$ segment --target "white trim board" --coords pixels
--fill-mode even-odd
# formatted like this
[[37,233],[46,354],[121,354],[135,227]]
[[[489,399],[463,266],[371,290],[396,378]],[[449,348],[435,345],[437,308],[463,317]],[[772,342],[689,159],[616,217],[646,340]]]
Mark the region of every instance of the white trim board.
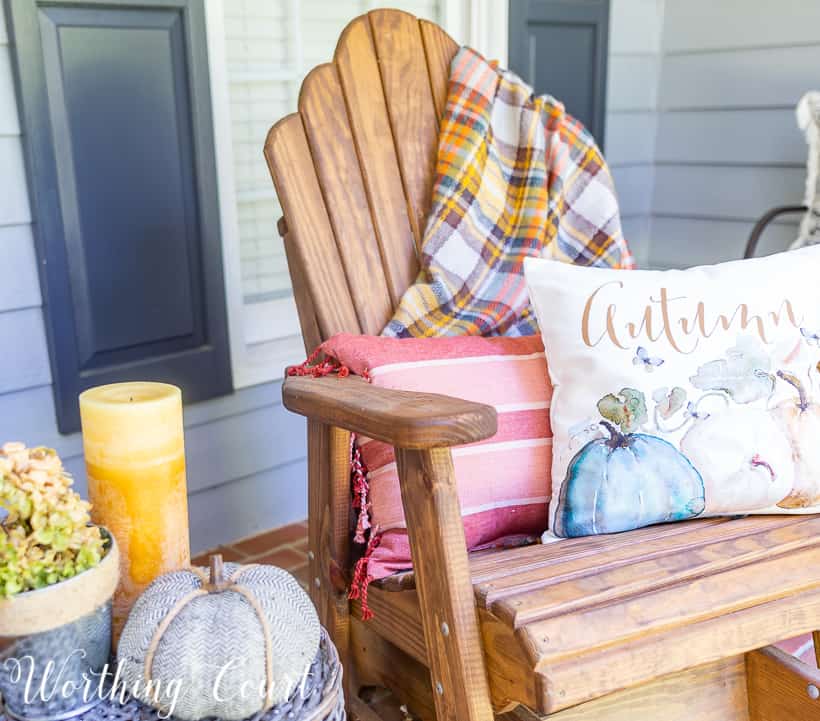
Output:
[[[284,366],[300,361],[304,354],[293,298],[289,297],[256,304],[244,304],[241,273],[240,242],[231,122],[225,42],[224,0],[205,0],[208,52],[210,73],[222,245],[231,358],[235,389],[283,378]],[[276,229],[271,227],[271,242],[277,242]],[[291,0],[291,10],[298,9],[298,2]]]
[[441,25],[459,45],[467,45],[482,53],[486,58],[498,60],[501,67],[508,67],[508,2],[501,0],[441,0]]

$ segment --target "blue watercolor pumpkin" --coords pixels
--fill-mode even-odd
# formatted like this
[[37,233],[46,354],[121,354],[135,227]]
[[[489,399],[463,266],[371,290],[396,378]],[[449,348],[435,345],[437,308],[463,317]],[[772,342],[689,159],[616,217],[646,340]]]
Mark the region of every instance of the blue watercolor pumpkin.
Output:
[[602,423],[609,431],[611,437],[591,440],[572,458],[560,493],[552,530],[559,537],[573,537],[620,532],[658,523],[682,520],[698,516],[705,508],[704,485],[699,473],[685,456],[669,442],[657,437],[641,433],[623,434],[607,423]]

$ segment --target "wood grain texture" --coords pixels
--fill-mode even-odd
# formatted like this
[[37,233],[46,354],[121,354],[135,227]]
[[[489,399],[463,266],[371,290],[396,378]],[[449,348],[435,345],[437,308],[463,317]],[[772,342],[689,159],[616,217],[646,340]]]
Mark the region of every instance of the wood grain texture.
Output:
[[328,214],[323,201],[301,117],[295,113],[279,121],[269,131],[265,145],[265,155],[287,223],[289,238],[301,268],[304,272],[318,324],[324,339],[338,332],[361,332]]
[[[550,715],[550,721],[749,721],[746,693],[746,675],[742,656],[734,656],[717,662],[661,678],[638,687],[614,693],[602,698]],[[520,708],[511,714],[500,716],[498,721],[539,721],[546,718]],[[791,717],[784,717],[778,721],[791,721]]]
[[434,104],[424,47],[418,21],[411,14],[390,10],[375,10],[368,13],[380,69],[384,94],[400,165],[405,194],[409,208],[409,216],[416,244],[420,248],[430,206],[432,187],[435,170],[438,135],[438,118]]
[[[598,599],[592,591],[588,602],[563,604],[552,602],[544,612],[549,617],[526,626],[533,641],[533,653],[537,654],[542,665],[573,657],[577,653],[641,639],[669,628],[680,627],[723,616],[776,599],[793,597],[805,591],[820,587],[820,554],[815,544],[804,550],[794,551],[746,566],[714,573],[704,568],[704,575],[656,589],[655,584],[647,583],[648,590],[642,592],[639,585],[630,585],[629,573],[624,574],[624,592]],[[577,585],[569,583],[555,588],[556,595],[564,592],[570,597],[577,592]],[[636,596],[640,601],[631,603],[627,600]]]
[[[659,677],[753,650],[780,640],[810,632],[820,617],[820,591],[815,590],[790,596],[697,623],[683,621],[681,625],[622,644],[615,644],[610,648],[572,657],[553,665],[538,666],[537,672],[543,680],[538,709],[544,713],[550,713],[624,689],[650,682]],[[640,604],[641,599],[634,599],[633,605]]]
[[392,301],[396,305],[406,289],[415,279],[418,272],[418,264],[415,241],[400,171],[396,143],[405,139],[394,139],[385,101],[379,62],[373,42],[368,16],[361,16],[350,23],[342,33],[334,55],[334,63],[337,67],[345,98],[356,150],[361,160],[361,168],[370,207],[360,211],[371,213]]
[[[639,594],[650,602],[671,594],[678,604],[687,593],[694,598],[709,587],[748,574],[747,565],[761,561],[761,570],[770,566],[778,571],[788,566],[793,568],[797,557],[820,561],[815,534],[820,533],[820,519],[801,520],[763,517],[739,524],[728,523],[671,536],[666,543],[663,537],[628,548],[629,554],[606,550],[591,565],[589,557],[575,563],[569,562],[553,564],[550,576],[545,579],[543,569],[512,575],[483,587],[485,603],[498,615],[518,627],[581,609],[604,608],[609,602]],[[747,585],[737,593],[737,598],[751,606],[755,599]],[[820,577],[820,566],[807,568],[806,577],[813,586]],[[760,579],[758,590],[769,598],[774,588]],[[711,612],[721,612],[713,603],[719,596],[714,594],[704,606]],[[603,629],[608,642],[614,640],[614,628]],[[644,617],[635,624],[645,630],[648,618]],[[683,605],[693,614],[696,603]],[[783,589],[786,593],[792,586],[787,582]],[[643,555],[633,555],[643,549]]]
[[[818,517],[761,516],[738,519],[709,519],[647,528],[613,536],[572,539],[555,544],[474,554],[469,563],[478,606],[493,706],[497,711],[516,701],[542,713],[551,713],[657,679],[812,630],[817,625],[820,576],[816,568]],[[371,594],[378,632],[392,639],[419,662],[426,663],[418,597],[412,589],[395,592],[374,588]],[[506,603],[509,609],[519,602],[537,616],[536,605],[527,602],[531,595],[544,605],[544,620],[517,624],[514,613],[497,613]]]
[[[361,331],[373,335],[379,334],[391,317],[393,305],[385,279],[381,254],[376,238],[355,146],[353,141],[344,98],[336,68],[332,63],[315,67],[304,80],[299,97],[299,110],[303,119],[317,176],[334,233]],[[326,302],[337,302],[329,297]]]
[[350,567],[350,537],[348,524],[349,490],[349,433],[311,420],[308,424],[308,485],[309,513],[308,517],[309,563],[309,590],[321,623],[326,628],[338,650],[343,667],[351,669],[345,680],[346,687],[354,692],[358,690],[350,687],[356,683],[350,663],[350,618],[345,579],[341,570]]
[[511,627],[483,609],[479,609],[480,629],[485,650],[492,705],[496,711],[508,710],[520,704],[529,709],[539,709],[542,682],[538,675],[532,672],[532,664],[528,657],[526,647]]
[[439,26],[434,23],[424,20],[418,20],[425,52],[429,78],[437,119],[441,118],[445,110],[449,80],[450,66],[460,46]]
[[[429,661],[423,633],[422,620],[418,595],[415,590],[399,593],[386,591],[373,584],[368,591],[368,604],[374,615],[368,622],[368,626],[376,633],[391,640],[399,649],[423,665],[428,666]],[[356,618],[362,618],[361,605],[359,600],[351,603],[351,613]]]
[[746,673],[747,677],[750,721],[820,721],[820,699],[811,697],[810,690],[820,691],[820,673],[779,649],[774,647],[769,647],[746,654]]
[[340,378],[336,377],[315,378],[309,377],[288,377],[283,384],[282,393],[285,407],[292,411],[330,425],[335,425],[403,448],[416,449],[452,446],[474,442],[494,435],[496,431],[496,413],[494,407],[436,394],[427,394],[376,387],[357,377]]
[[413,561],[416,572],[422,622],[433,686],[437,721],[492,721],[493,717],[483,651],[469,570],[466,543],[450,449],[437,449],[423,451],[397,449],[396,457]]
[[423,721],[437,721],[433,697],[433,692],[428,668],[403,652],[389,640],[375,631],[371,623],[353,619],[351,625],[351,651],[355,667],[363,684],[382,686],[391,690],[400,702],[409,706],[413,713]]
[[[287,231],[287,223],[279,222],[279,229],[288,259],[288,268],[297,309],[301,333],[307,357],[321,343],[322,337],[306,278],[294,246],[294,240]],[[284,222],[284,217],[279,220]]]

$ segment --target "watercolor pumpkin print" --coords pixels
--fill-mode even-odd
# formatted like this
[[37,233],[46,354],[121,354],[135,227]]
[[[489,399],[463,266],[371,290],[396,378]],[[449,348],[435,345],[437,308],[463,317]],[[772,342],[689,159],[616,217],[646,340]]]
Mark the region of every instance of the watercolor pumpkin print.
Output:
[[[722,358],[714,358],[698,366],[696,372],[679,386],[646,389],[653,407],[648,409],[646,391],[629,386],[600,398],[597,405],[600,421],[585,420],[570,429],[570,448],[575,448],[560,489],[551,529],[556,536],[567,537],[619,532],[657,523],[713,515],[759,512],[774,508],[807,509],[820,503],[820,406],[810,396],[820,365],[810,354],[804,378],[774,365],[772,352],[757,338],[740,334]],[[633,360],[634,365],[658,367],[664,362],[641,347]],[[817,350],[816,340],[801,328],[803,344]],[[772,398],[786,387],[792,397],[775,403]],[[798,355],[793,349],[788,356],[793,361]]]
[[698,515],[704,510],[704,488],[700,475],[685,456],[669,442],[659,437],[638,432],[648,417],[643,393],[631,388],[624,388],[618,393],[605,396],[597,404],[603,419],[600,423],[607,436],[588,441],[570,462],[566,478],[562,486],[553,529],[556,535],[569,537],[618,532],[656,523],[687,519]]
[[796,392],[795,398],[784,401],[777,405],[772,412],[775,421],[787,439],[795,462],[794,484],[787,496],[776,504],[782,508],[806,508],[820,504],[820,406],[809,399],[804,383],[796,376],[781,370],[776,373],[778,377],[792,386]]
[[668,521],[754,514],[820,514],[820,284],[820,245],[758,258],[682,269],[624,271],[583,267],[530,257],[523,263],[529,295],[539,323],[553,389],[549,416],[553,435],[550,502],[545,543],[563,537],[624,531]]

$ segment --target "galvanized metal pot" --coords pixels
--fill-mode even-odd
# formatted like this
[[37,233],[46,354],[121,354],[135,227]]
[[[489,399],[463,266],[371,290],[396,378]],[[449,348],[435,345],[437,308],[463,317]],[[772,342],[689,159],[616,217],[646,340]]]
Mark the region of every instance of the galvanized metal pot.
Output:
[[100,702],[102,695],[102,676],[111,654],[111,600],[119,580],[119,552],[113,537],[103,528],[107,552],[100,564],[72,578],[48,587],[23,593],[7,600],[0,600],[0,691],[7,715],[22,721],[58,721],[80,714]]

